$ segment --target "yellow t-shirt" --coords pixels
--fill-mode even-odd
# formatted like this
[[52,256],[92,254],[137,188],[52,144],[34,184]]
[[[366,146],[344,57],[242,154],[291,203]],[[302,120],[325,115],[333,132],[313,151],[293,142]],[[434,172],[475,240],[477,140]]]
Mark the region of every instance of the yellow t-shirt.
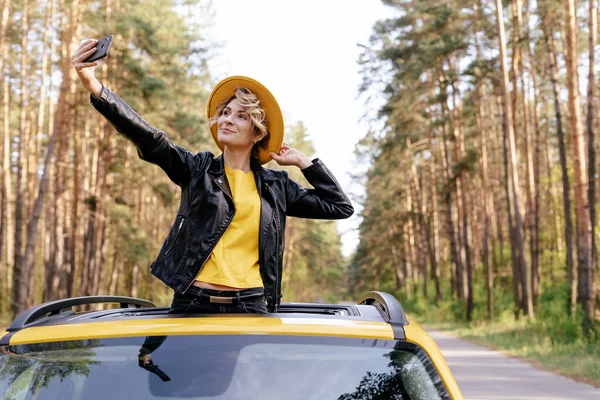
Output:
[[261,203],[255,181],[253,172],[245,173],[241,170],[231,170],[225,166],[225,171],[231,191],[235,206],[235,215],[229,226],[215,247],[196,279],[204,282],[239,288],[264,287],[259,268],[259,234]]

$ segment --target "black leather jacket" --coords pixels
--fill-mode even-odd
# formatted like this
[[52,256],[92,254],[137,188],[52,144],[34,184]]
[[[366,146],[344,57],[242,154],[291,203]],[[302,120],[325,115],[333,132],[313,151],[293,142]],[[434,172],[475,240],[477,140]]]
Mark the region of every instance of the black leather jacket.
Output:
[[[209,152],[192,153],[172,143],[163,132],[149,125],[129,106],[119,97],[104,87],[100,99],[91,96],[91,103],[119,132],[135,144],[140,158],[160,166],[174,183],[181,187],[180,207],[171,229],[155,261],[151,266],[152,274],[179,293],[184,293],[192,284],[217,243],[230,224],[235,214],[234,203],[224,170],[223,156],[215,157]],[[314,159],[312,165],[301,171],[314,189],[303,188],[289,178],[285,171],[265,169],[254,161],[251,166],[261,200],[259,239],[259,264],[269,310],[273,312],[277,310],[281,297],[282,264],[283,258],[286,216],[321,219],[341,219],[350,217],[354,211],[351,203],[332,174],[319,159]]]

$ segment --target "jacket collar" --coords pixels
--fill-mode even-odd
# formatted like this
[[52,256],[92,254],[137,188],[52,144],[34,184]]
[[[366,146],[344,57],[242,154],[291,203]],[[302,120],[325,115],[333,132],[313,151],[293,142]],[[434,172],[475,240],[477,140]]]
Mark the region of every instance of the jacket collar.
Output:
[[[265,168],[261,166],[256,158],[252,157],[251,160],[251,169],[254,173],[257,178],[261,181],[272,181],[277,179],[276,175],[269,169]],[[214,158],[207,172],[214,178],[224,175],[224,162],[223,153],[217,157]]]

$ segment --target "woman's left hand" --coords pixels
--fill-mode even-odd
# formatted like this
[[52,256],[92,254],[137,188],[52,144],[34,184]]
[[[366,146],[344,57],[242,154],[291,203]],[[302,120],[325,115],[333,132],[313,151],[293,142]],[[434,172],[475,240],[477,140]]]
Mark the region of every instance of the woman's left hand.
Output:
[[305,154],[298,150],[290,147],[284,143],[278,153],[269,152],[271,156],[279,165],[286,166],[293,165],[299,167],[297,168],[303,169],[311,165],[312,162]]

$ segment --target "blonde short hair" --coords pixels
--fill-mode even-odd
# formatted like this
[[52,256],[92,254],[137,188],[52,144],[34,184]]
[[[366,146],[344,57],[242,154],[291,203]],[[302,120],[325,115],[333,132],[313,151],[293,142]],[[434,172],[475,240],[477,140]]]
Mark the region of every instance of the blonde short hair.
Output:
[[208,120],[209,128],[216,124],[218,120],[223,114],[224,110],[231,101],[237,99],[244,112],[249,116],[254,128],[254,132],[257,136],[262,134],[266,134],[261,140],[254,145],[253,150],[253,155],[256,157],[258,153],[258,147],[266,147],[270,136],[268,128],[268,124],[265,111],[260,105],[260,101],[257,96],[248,89],[244,87],[237,87],[234,91],[234,95],[224,100],[217,106],[215,115]]

